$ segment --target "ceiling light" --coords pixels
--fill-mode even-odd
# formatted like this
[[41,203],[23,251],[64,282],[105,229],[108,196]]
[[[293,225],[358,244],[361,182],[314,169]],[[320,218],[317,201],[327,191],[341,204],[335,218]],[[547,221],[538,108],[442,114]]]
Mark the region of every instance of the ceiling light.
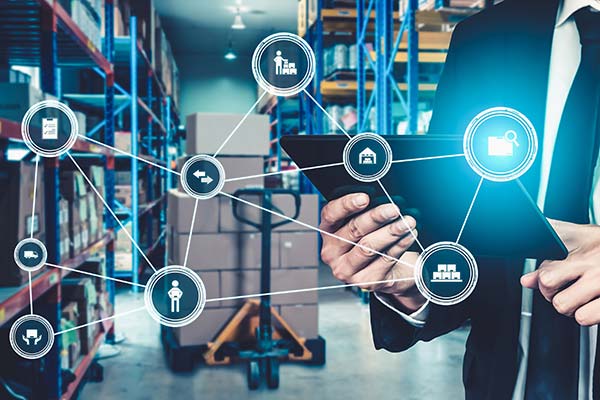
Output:
[[233,23],[231,26],[232,29],[238,30],[242,30],[246,28],[246,26],[243,21],[242,18],[239,8],[238,8],[235,15]]
[[237,59],[237,55],[234,51],[232,47],[232,44],[233,43],[229,42],[229,46],[227,51],[224,56],[225,59],[228,60],[233,60]]

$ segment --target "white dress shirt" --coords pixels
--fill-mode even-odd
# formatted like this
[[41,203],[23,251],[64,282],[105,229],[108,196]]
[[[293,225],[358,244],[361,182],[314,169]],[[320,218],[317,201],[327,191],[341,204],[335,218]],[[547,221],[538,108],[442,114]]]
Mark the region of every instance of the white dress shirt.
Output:
[[[542,211],[544,206],[554,148],[564,107],[581,60],[581,48],[578,30],[572,14],[589,5],[600,12],[600,0],[563,0],[559,6],[553,39],[549,72],[549,80],[543,141],[540,186],[537,203]],[[524,398],[530,335],[533,290],[523,288],[520,336],[519,343],[520,364],[513,396],[513,400],[520,400]],[[598,326],[593,327],[581,329],[581,340],[579,396],[580,400],[592,399],[592,379]],[[381,302],[393,310],[415,327],[424,327],[428,316],[428,302],[416,312],[408,315],[396,309],[393,302],[385,295],[373,293]],[[590,204],[591,223],[600,224],[600,158],[595,169],[593,194]],[[536,260],[526,260],[524,273],[535,270]]]

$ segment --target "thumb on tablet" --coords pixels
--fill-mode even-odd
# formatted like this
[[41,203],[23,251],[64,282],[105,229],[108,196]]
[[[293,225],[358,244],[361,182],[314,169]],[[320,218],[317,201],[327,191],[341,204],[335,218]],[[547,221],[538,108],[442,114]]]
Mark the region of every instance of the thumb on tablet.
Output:
[[534,289],[538,289],[538,281],[539,269],[534,271],[526,274],[521,277],[520,282],[522,286],[527,288]]

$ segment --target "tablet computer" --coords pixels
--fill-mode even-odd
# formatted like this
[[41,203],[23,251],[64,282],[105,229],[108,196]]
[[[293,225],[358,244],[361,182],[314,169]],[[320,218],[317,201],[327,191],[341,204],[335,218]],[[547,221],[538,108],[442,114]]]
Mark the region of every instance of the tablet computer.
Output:
[[[565,246],[518,179],[506,182],[483,181],[468,218],[467,214],[481,178],[469,166],[463,154],[463,142],[461,137],[429,135],[415,136],[382,136],[390,145],[392,152],[392,163],[390,170],[379,180],[405,214],[414,215],[418,222],[419,240],[424,247],[442,241],[456,241],[466,218],[467,220],[459,242],[477,256],[496,257],[550,259],[563,259],[569,254]],[[371,197],[373,206],[389,201],[377,182],[366,183],[353,179],[342,164],[344,147],[349,139],[343,135],[282,136],[281,143],[284,150],[301,169],[318,166],[334,164],[323,168],[310,169],[303,172],[324,197],[329,201],[350,193],[365,192]]]

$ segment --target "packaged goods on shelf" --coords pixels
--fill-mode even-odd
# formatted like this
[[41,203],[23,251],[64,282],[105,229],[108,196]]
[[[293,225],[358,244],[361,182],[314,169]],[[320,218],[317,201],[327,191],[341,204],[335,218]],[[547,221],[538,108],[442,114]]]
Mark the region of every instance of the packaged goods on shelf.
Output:
[[[67,359],[66,368],[72,369],[76,367],[78,361],[81,354],[81,343],[78,330],[72,330],[61,335],[60,339],[62,342],[62,347],[63,351],[66,351]],[[77,327],[79,324],[80,317],[78,307],[78,303],[75,301],[71,301],[64,305],[61,312],[61,329],[66,330]]]
[[29,83],[0,83],[0,118],[4,118],[13,121],[20,122],[27,111],[30,107],[44,99],[44,93]]
[[[0,275],[0,286],[18,286],[28,281],[28,273],[22,270],[15,264],[13,256],[14,250],[20,240],[30,237],[33,229],[33,237],[43,242],[46,236],[45,223],[44,180],[44,171],[43,162],[39,162],[37,182],[34,178],[35,174],[35,163],[27,161],[0,161],[0,169],[5,172],[0,178],[2,189],[0,193],[0,217],[3,227],[0,231],[1,260]],[[32,272],[34,276],[42,272],[45,268]],[[35,192],[35,210],[32,209],[34,190]]]
[[300,0],[298,3],[298,35],[303,36],[306,30],[306,26],[312,26],[317,18],[318,11],[317,6],[318,8],[317,0]]
[[[443,8],[472,9],[481,9],[485,8],[485,0],[445,0],[441,3]],[[436,8],[438,1],[434,0],[418,0],[418,10],[424,11],[437,9]],[[405,15],[409,0],[399,0],[399,7],[400,17]],[[499,1],[494,2],[498,3]]]
[[120,150],[126,152],[131,153],[131,133],[129,132],[120,131],[116,131],[114,137],[115,143],[115,147]]
[[[97,296],[95,286],[91,278],[67,278],[62,280],[62,298],[64,302],[76,302],[79,313],[78,325],[84,325],[98,320],[98,315],[96,306],[97,302]],[[100,324],[93,324],[79,328],[79,334],[81,345],[81,353],[86,354],[90,351],[100,330]]]
[[[77,255],[84,249],[97,240],[102,236],[102,213],[99,213],[100,208],[98,204],[100,201],[95,193],[88,189],[86,180],[79,171],[61,171],[60,176],[60,195],[69,202],[69,226],[70,248],[69,256],[73,257]],[[99,190],[103,190],[103,184],[95,187]],[[86,173],[86,175],[91,175],[94,180],[94,174]]]
[[[132,205],[132,188],[130,183],[126,185],[115,185],[115,199],[120,202],[124,206],[130,208]],[[138,184],[138,205],[144,205],[147,201],[147,193],[143,181],[139,179]]]
[[[129,36],[130,33],[129,28],[129,22],[131,15],[131,10],[129,4],[127,0],[113,0],[113,5],[114,33],[115,37],[125,36]],[[104,7],[102,7],[101,15],[102,15],[101,21],[102,23],[101,28],[101,32],[105,32],[104,21],[105,23],[104,11]]]
[[102,49],[102,37],[101,28],[100,13],[97,13],[90,4],[93,3],[97,3],[96,1],[82,0],[71,0],[71,17],[75,23],[97,49]]
[[59,201],[59,215],[58,219],[59,229],[59,252],[60,260],[64,260],[69,258],[70,254],[70,245],[71,243],[69,215],[69,203],[67,199],[61,198]]
[[131,234],[132,225],[130,221],[129,223],[125,225],[125,229],[121,229],[117,232],[116,237],[114,242],[115,252],[115,271],[131,271],[132,265],[132,244],[131,240],[128,235],[123,231],[127,230]]
[[[187,141],[186,150],[188,154],[196,154],[200,153],[211,154],[216,152],[228,136],[242,119],[245,115],[239,114],[195,113],[187,116]],[[256,155],[265,156],[269,154],[269,136],[270,128],[268,115],[250,114],[239,127],[234,136],[221,150],[220,155],[232,155],[237,156]]]

